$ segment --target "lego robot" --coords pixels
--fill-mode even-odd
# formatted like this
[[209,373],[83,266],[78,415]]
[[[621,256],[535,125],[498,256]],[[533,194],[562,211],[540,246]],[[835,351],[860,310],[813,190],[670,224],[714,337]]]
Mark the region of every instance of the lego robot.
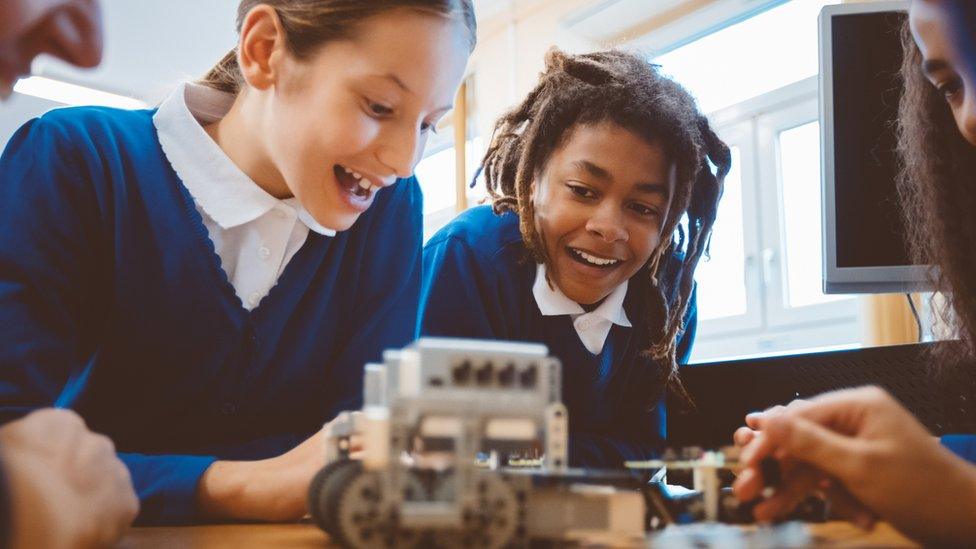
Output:
[[[312,481],[307,503],[315,523],[341,545],[355,548],[453,546],[501,547],[526,546],[532,541],[617,545],[644,544],[647,531],[696,522],[749,522],[749,512],[720,487],[719,472],[736,467],[735,454],[690,448],[666,453],[661,460],[627,463],[630,468],[613,471],[576,470],[568,468],[568,413],[561,401],[561,364],[541,345],[510,342],[425,338],[402,350],[384,352],[383,363],[365,366],[364,403],[361,411],[343,413],[326,426],[326,465]],[[666,483],[667,469],[692,471],[695,490],[676,491]],[[354,440],[361,441],[361,455],[351,460]]]
[[[561,399],[561,369],[559,360],[549,357],[545,345],[451,339],[422,339],[402,350],[385,352],[382,364],[367,364],[364,382],[364,405],[361,411],[342,414],[327,426],[326,466],[314,479],[309,490],[309,508],[315,523],[341,544],[352,547],[449,546],[509,547],[538,539],[614,543],[644,539],[645,507],[636,475],[621,473],[585,473],[567,468],[568,416]],[[349,456],[354,436],[362,439],[362,459],[352,460]],[[527,462],[534,466],[516,467]]]

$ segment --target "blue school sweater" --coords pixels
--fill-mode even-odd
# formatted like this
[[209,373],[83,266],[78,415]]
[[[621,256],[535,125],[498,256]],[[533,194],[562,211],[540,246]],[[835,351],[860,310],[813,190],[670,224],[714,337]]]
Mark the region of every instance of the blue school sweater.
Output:
[[361,407],[363,364],[380,359],[383,349],[404,347],[415,335],[421,265],[421,195],[415,180],[403,180],[379,192],[372,207],[348,230],[330,238],[311,232],[267,297],[250,313],[243,308],[223,270],[193,201],[159,147],[150,110],[126,111],[98,108],[58,109],[26,124],[13,136],[0,160],[0,420],[7,421],[44,406],[70,407],[82,415],[91,429],[110,436],[131,473],[141,504],[140,523],[184,523],[196,520],[195,491],[199,477],[215,459],[259,459],[281,454],[295,446],[342,410]]
[[[653,361],[639,356],[638,336],[648,328],[634,284],[629,285],[624,309],[634,328],[613,325],[600,355],[592,355],[581,342],[569,316],[542,316],[532,293],[536,272],[535,262],[524,260],[526,254],[515,213],[495,215],[488,205],[467,210],[433,236],[424,249],[424,261],[419,318],[421,334],[433,336],[466,337],[542,342],[563,364],[563,395],[570,417],[570,464],[587,467],[621,467],[626,460],[652,457],[662,447],[665,435],[665,417],[659,368]],[[696,306],[693,295],[685,317],[686,329],[678,344],[677,359],[682,364],[688,361],[697,323]],[[672,301],[680,260],[670,256],[658,278]]]

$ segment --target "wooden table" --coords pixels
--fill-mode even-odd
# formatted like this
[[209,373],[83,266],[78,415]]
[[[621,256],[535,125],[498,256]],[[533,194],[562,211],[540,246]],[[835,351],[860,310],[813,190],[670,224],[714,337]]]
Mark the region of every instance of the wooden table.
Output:
[[[273,525],[221,525],[213,526],[134,528],[119,546],[125,549],[171,547],[200,549],[225,548],[239,549],[273,547],[280,548],[311,548],[332,547],[323,533],[311,524],[277,524]],[[863,532],[851,525],[840,521],[822,524],[810,524],[810,530],[814,543],[813,547],[919,547],[885,524],[878,525],[870,534]]]

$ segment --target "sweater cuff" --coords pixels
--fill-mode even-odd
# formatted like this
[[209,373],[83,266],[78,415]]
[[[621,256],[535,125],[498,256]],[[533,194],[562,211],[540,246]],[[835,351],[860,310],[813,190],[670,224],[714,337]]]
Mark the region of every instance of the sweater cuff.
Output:
[[210,456],[183,455],[179,456],[149,456],[122,453],[118,455],[129,468],[140,502],[140,512],[136,521],[136,525],[178,525],[198,522],[199,516],[196,499],[198,483],[204,472],[216,461],[216,457]]
[[976,435],[969,435],[954,434],[950,435],[945,435],[941,437],[940,441],[942,445],[960,457],[970,462],[976,463]]

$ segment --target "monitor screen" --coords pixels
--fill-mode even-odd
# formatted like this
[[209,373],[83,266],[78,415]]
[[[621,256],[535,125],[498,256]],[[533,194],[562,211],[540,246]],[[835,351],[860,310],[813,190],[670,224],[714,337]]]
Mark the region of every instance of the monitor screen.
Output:
[[905,245],[904,231],[895,188],[896,165],[895,123],[902,85],[899,74],[902,58],[900,31],[904,17],[904,13],[881,12],[870,14],[854,14],[834,17],[833,30],[834,182],[835,186],[837,267],[910,265]]
[[821,21],[821,103],[824,161],[824,284],[826,293],[871,293],[925,289],[928,280],[923,268],[913,266],[908,253],[896,186],[897,161],[896,144],[896,126],[898,106],[903,85],[900,76],[902,59],[901,30],[906,17],[903,1],[830,6],[824,9]]

